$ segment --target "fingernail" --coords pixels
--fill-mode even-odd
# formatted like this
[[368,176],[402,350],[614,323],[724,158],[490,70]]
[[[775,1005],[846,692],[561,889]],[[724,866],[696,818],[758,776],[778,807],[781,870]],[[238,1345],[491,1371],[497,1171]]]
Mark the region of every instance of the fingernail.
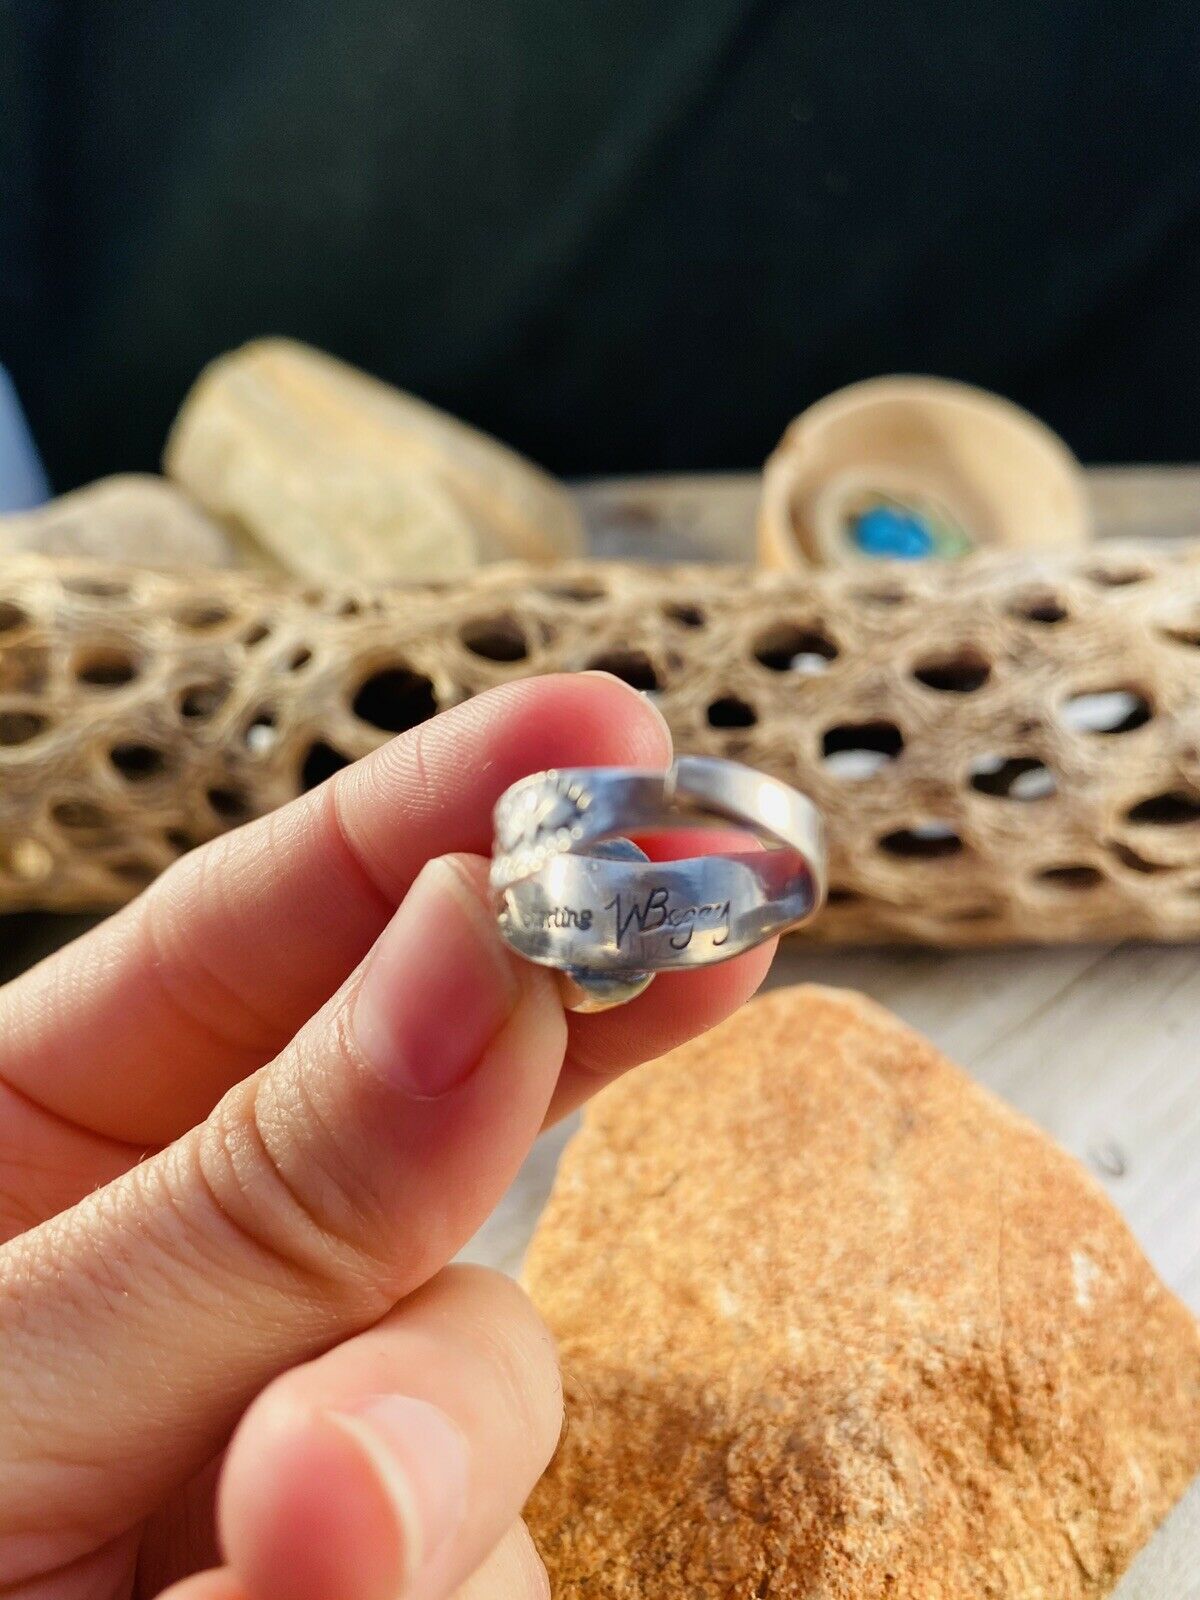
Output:
[[504,950],[494,918],[452,857],[430,861],[421,871],[373,951],[353,1007],[352,1028],[365,1058],[408,1092],[421,1097],[437,1097],[464,1083],[515,1007],[520,991],[510,958]]
[[421,1571],[464,1522],[467,1509],[470,1462],[467,1441],[461,1429],[436,1406],[406,1395],[387,1394],[368,1398],[352,1408],[335,1414],[333,1419],[357,1441],[369,1461],[396,1514],[402,1540],[405,1584]]
[[664,735],[668,752],[673,752],[673,736],[669,725],[657,701],[655,690],[639,690],[615,673],[600,669],[587,669],[583,675],[600,677],[619,684],[630,694],[636,697],[644,707],[648,708],[658,720]]

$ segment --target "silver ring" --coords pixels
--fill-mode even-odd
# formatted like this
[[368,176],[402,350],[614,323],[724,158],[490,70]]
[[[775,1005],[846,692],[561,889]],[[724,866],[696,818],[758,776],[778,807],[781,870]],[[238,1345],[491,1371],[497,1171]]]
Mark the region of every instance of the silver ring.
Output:
[[[657,972],[688,969],[727,960],[812,918],[823,902],[827,885],[822,817],[809,799],[780,781],[734,762],[708,757],[680,757],[667,772],[619,768],[573,768],[536,773],[511,786],[496,804],[491,884],[499,899],[499,925],[507,945],[529,960],[561,971],[571,1009],[597,1010],[625,1002],[643,991]],[[654,863],[626,835],[664,828],[729,826],[750,833],[770,848]]]

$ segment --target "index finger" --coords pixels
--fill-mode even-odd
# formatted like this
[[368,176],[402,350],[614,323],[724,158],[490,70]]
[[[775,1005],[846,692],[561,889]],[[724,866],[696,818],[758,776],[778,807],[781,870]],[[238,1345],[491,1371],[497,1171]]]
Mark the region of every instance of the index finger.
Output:
[[[489,691],[400,736],[314,792],[188,855],[129,907],[0,991],[0,1078],[63,1118],[131,1144],[164,1144],[201,1120],[228,1088],[276,1054],[364,957],[427,859],[447,853],[489,853],[494,802],[509,784],[530,772],[564,765],[668,765],[671,739],[662,718],[635,690],[605,674],[580,674],[519,681]],[[656,1034],[651,1006],[646,1018],[651,1055]]]

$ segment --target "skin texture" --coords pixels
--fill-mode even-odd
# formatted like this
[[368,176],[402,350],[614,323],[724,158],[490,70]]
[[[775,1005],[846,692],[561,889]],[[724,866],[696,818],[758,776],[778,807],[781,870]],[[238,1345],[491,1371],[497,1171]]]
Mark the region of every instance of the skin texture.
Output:
[[498,1275],[446,1266],[504,1191],[540,1128],[617,1075],[719,1021],[754,990],[770,962],[769,946],[716,969],[662,979],[632,1005],[604,1016],[566,1016],[551,975],[510,955],[499,941],[485,882],[491,806],[510,781],[535,769],[570,764],[666,765],[671,746],[661,719],[641,697],[602,674],[506,685],[410,732],[300,801],[191,855],[124,911],[0,993],[0,1593],[23,1600],[171,1595],[176,1600],[533,1600],[546,1594],[545,1577],[520,1522],[521,1506],[557,1443],[562,1405],[552,1344],[522,1292]]

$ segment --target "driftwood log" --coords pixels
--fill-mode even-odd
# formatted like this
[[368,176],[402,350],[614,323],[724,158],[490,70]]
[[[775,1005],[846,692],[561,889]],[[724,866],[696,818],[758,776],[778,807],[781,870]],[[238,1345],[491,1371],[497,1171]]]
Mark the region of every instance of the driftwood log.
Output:
[[914,940],[946,944],[1200,936],[1200,554],[1108,546],[1037,558],[995,554],[960,563],[786,574],[575,563],[548,570],[496,565],[452,586],[305,591],[250,572],[212,572],[201,579],[21,556],[0,564],[0,910],[107,907],[123,901],[194,843],[289,799],[389,736],[496,682],[544,671],[605,667],[656,696],[682,750],[736,757],[806,788],[826,812],[831,836],[831,904],[809,936],[828,941]]

